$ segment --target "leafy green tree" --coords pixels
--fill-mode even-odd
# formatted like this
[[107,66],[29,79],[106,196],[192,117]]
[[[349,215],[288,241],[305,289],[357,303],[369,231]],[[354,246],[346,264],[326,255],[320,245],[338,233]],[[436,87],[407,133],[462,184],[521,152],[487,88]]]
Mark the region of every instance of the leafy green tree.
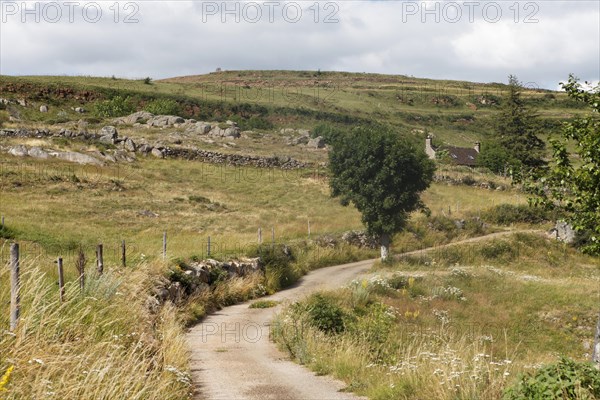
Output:
[[511,75],[509,78],[509,86],[508,93],[503,100],[501,109],[496,121],[496,130],[499,137],[499,142],[507,151],[511,156],[511,166],[516,174],[524,168],[527,169],[536,168],[544,165],[543,157],[544,143],[536,134],[537,126],[537,116],[533,110],[527,107],[521,95],[522,85],[515,76]]
[[[583,89],[577,78],[571,75],[567,83],[561,84],[569,97],[586,104],[591,108],[591,114],[564,124],[562,139],[551,139],[553,150],[553,159],[548,171],[538,180],[529,182],[528,187],[538,196],[531,200],[535,203],[541,203],[549,207],[563,208],[567,213],[567,218],[577,232],[590,232],[589,241],[583,245],[582,250],[591,254],[600,254],[600,99],[600,85],[589,92]],[[574,146],[568,146],[569,142],[574,142]]]
[[502,174],[507,172],[507,168],[515,163],[508,151],[505,147],[496,141],[484,142],[481,152],[477,158],[477,164],[478,166],[487,168],[497,174]]
[[359,127],[344,135],[338,136],[333,143],[333,148],[329,155],[329,166],[332,177],[330,181],[333,197],[340,197],[342,205],[348,205],[351,201],[361,214],[368,233],[380,238],[382,259],[386,259],[389,253],[390,237],[405,227],[409,213],[423,206],[419,194],[430,186],[435,169],[435,163],[427,157],[423,151],[395,133],[384,128],[375,128]]

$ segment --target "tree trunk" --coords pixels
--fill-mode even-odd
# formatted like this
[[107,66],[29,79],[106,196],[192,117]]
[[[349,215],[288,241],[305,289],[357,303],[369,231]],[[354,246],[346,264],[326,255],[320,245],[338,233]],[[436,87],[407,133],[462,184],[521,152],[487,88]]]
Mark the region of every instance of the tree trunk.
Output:
[[386,261],[388,259],[389,255],[390,238],[388,234],[383,234],[380,236],[381,252],[381,259],[382,261]]
[[600,313],[599,316],[598,322],[596,327],[594,345],[592,357],[592,362],[594,362],[600,365]]

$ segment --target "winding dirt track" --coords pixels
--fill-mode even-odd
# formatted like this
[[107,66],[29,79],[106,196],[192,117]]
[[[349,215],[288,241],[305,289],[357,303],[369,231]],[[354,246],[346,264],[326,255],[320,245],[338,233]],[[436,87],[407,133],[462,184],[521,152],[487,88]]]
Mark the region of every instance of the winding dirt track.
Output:
[[[307,369],[289,360],[269,339],[270,321],[282,306],[266,309],[249,309],[249,302],[226,308],[209,316],[201,323],[190,329],[186,339],[191,353],[191,365],[192,377],[195,387],[195,399],[258,400],[317,400],[357,399],[361,398],[349,393],[341,392],[345,384],[330,377],[316,375]],[[367,273],[376,260],[365,260],[316,270],[305,276],[293,287],[265,298],[269,300],[282,301],[286,300],[295,301],[315,291],[340,287],[359,276]],[[465,240],[447,245],[405,253],[397,256],[415,255],[437,249],[510,235],[517,231],[508,231]],[[524,233],[540,233],[533,230],[518,231]]]

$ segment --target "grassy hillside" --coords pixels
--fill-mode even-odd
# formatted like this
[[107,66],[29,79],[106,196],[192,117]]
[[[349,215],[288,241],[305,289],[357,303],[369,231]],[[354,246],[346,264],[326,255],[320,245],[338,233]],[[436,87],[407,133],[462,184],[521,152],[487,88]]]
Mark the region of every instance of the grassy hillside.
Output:
[[[57,107],[45,116],[33,111],[25,113],[26,120],[58,122],[78,118],[68,107],[82,104],[92,110],[95,103],[116,95],[130,96],[134,107],[140,109],[154,98],[170,98],[180,103],[183,116],[203,120],[236,118],[250,129],[264,124],[256,121],[267,121],[267,125],[276,128],[311,128],[322,122],[347,126],[375,121],[393,125],[405,134],[423,136],[423,131],[432,132],[440,143],[470,146],[477,140],[484,140],[492,135],[492,117],[496,113],[506,86],[498,83],[487,84],[458,81],[446,81],[423,79],[403,76],[330,72],[258,71],[230,71],[204,75],[174,78],[146,83],[142,80],[82,77],[20,77],[0,76],[0,93],[7,97],[16,96],[30,99],[35,103],[49,104]],[[541,135],[550,133],[556,129],[558,121],[580,113],[580,107],[562,93],[545,90],[525,90],[524,96],[528,104],[538,107],[542,120]]]
[[[9,242],[19,241],[23,257],[23,321],[18,330],[0,337],[0,379],[10,366],[15,367],[2,398],[19,399],[27,392],[31,398],[143,398],[188,399],[191,391],[183,345],[184,325],[221,306],[254,297],[290,284],[309,269],[375,256],[378,252],[342,242],[343,231],[362,229],[359,213],[352,207],[344,207],[330,197],[326,170],[327,150],[289,144],[290,134],[281,129],[314,129],[325,124],[346,128],[361,124],[387,123],[422,144],[426,133],[434,133],[437,142],[468,146],[492,136],[492,123],[506,86],[369,74],[274,71],[235,71],[154,81],[83,77],[0,77],[0,109],[0,123],[9,128],[96,131],[115,123],[113,118],[158,105],[171,107],[175,115],[222,124],[230,118],[246,133],[239,138],[209,138],[189,132],[180,126],[117,125],[119,136],[144,142],[247,155],[290,157],[307,162],[310,167],[289,171],[164,158],[136,153],[136,161],[81,165],[54,158],[15,157],[6,152],[17,145],[91,154],[121,150],[120,145],[64,136],[0,137],[0,213],[6,220],[0,231],[0,264],[7,262]],[[442,304],[456,321],[469,322],[479,312],[490,312],[492,301],[505,307],[514,297],[528,300],[524,306],[499,319],[499,331],[554,294],[560,318],[571,310],[580,318],[587,318],[591,297],[582,295],[598,277],[591,260],[539,237],[520,237],[525,252],[512,254],[518,243],[499,244],[486,248],[461,248],[438,259],[409,260],[389,267],[404,271],[433,270],[418,286],[421,292],[456,282],[470,301]],[[505,178],[460,167],[441,166],[437,180],[422,197],[432,214],[414,213],[406,231],[396,236],[392,248],[399,252],[443,244],[496,231],[523,228],[548,229],[556,216],[525,208],[526,196]],[[261,227],[263,241],[269,244],[273,227],[276,242],[289,244],[293,256],[276,255],[264,275],[212,282],[206,290],[187,293],[187,297],[155,305],[156,293],[173,282],[191,288],[185,263],[207,257],[207,238],[211,236],[211,258],[222,259],[256,254],[257,230]],[[526,90],[526,102],[539,106],[545,133],[550,133],[564,119],[583,112],[560,92]],[[524,360],[548,361],[553,350],[580,358],[582,352],[566,348],[581,338],[546,326],[534,336],[540,344],[517,354]],[[345,360],[340,377],[358,382],[350,388],[370,395],[391,382],[366,382],[368,350],[362,347],[358,360]],[[104,243],[105,273],[101,278],[89,272],[87,288],[79,294],[75,261],[81,247],[88,258],[88,271],[94,271],[94,248],[100,242]],[[420,310],[419,328],[436,328],[431,304],[393,294],[388,300],[405,311]],[[447,274],[448,263],[465,265],[482,282],[466,285]],[[64,256],[67,282],[67,302],[58,302],[55,258]],[[314,341],[306,346],[310,352],[325,346],[337,357],[348,349]],[[127,242],[127,269],[120,268],[120,241]],[[540,281],[524,282],[509,271],[539,275]],[[167,260],[162,260],[162,232],[168,232]],[[336,358],[328,368],[316,367],[322,373],[339,372]],[[0,309],[0,331],[8,325],[8,313]],[[518,346],[518,337],[510,336],[507,343],[520,351],[530,344]],[[2,269],[0,287],[8,287],[8,270]],[[570,295],[586,307],[566,307]],[[0,305],[9,303],[9,292],[0,291]],[[381,378],[386,367],[378,364],[373,367]],[[575,281],[559,281],[560,276],[574,276]],[[508,270],[504,275],[484,266]],[[40,105],[48,105],[48,112],[40,112]],[[126,108],[111,109],[116,103]]]

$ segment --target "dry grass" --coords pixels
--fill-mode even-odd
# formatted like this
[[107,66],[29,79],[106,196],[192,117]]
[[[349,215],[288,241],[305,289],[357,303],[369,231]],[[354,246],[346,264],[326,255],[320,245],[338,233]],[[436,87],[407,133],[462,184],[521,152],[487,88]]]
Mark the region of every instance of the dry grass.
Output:
[[[76,281],[67,284],[66,301],[60,304],[57,289],[33,259],[22,263],[22,317],[14,334],[4,331],[0,337],[0,370],[4,371],[11,366],[15,367],[3,399],[39,399],[43,398],[72,399],[186,399],[190,391],[190,382],[187,373],[187,354],[181,325],[176,321],[173,306],[167,304],[157,315],[151,314],[145,305],[146,297],[159,266],[144,264],[125,275],[109,273],[100,278],[88,277],[85,293],[80,293]],[[2,287],[8,286],[8,274],[5,268],[0,271]],[[7,304],[9,294],[3,290],[0,294],[0,304]],[[0,326],[8,327],[6,312],[0,315]]]
[[372,399],[500,399],[505,388],[512,383],[519,373],[531,371],[562,356],[589,361],[599,300],[600,267],[597,260],[535,235],[516,235],[509,239],[497,239],[467,246],[453,246],[449,261],[440,252],[418,259],[409,259],[390,265],[379,271],[385,277],[363,280],[327,295],[329,303],[343,310],[345,331],[340,334],[325,333],[314,326],[308,310],[315,308],[312,298],[289,307],[277,318],[274,328],[276,341],[297,360],[320,374],[331,374],[347,383],[349,390]]

